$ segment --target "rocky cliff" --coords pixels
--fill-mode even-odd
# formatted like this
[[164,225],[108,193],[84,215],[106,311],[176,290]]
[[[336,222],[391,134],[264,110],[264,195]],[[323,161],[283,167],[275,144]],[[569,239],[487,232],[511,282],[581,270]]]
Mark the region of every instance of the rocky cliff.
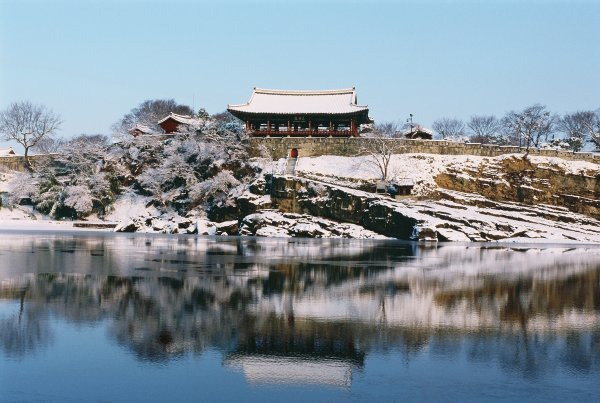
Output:
[[[322,217],[340,222],[352,223],[379,234],[400,239],[455,241],[516,241],[549,239],[559,241],[600,242],[600,221],[581,214],[573,213],[564,208],[541,205],[533,207],[518,203],[501,203],[476,195],[449,190],[439,190],[440,200],[395,200],[388,197],[298,177],[282,176],[269,176],[268,181],[274,208],[282,211]],[[255,214],[253,221],[259,220]]]
[[494,201],[509,201],[530,204],[546,204],[565,207],[571,211],[583,214],[600,220],[600,173],[592,169],[584,170],[577,174],[566,171],[563,167],[557,164],[536,164],[530,159],[519,157],[512,157],[498,160],[487,160],[477,166],[457,167],[451,167],[435,176],[435,182],[440,188],[481,195]]

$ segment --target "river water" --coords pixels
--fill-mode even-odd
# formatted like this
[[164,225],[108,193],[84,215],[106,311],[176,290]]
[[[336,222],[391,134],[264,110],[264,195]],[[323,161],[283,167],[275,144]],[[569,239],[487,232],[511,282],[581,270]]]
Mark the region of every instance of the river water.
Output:
[[391,241],[283,239],[110,234],[65,234],[0,232],[0,401],[186,401],[211,400],[312,401],[363,401],[600,400],[600,248],[591,246],[553,245],[449,244],[428,245]]

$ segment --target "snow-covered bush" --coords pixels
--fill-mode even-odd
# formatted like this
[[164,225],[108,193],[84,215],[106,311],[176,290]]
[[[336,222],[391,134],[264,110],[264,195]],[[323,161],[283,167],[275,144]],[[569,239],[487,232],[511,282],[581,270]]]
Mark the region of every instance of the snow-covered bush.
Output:
[[192,186],[189,191],[189,195],[193,205],[198,205],[205,202],[212,203],[224,202],[230,190],[240,184],[240,182],[233,175],[231,171],[224,170],[218,173],[213,177],[205,180]]
[[163,136],[153,141],[142,141],[140,137],[118,144],[122,148],[120,164],[130,168],[131,185],[137,193],[151,197],[154,205],[162,209],[172,208],[183,214],[198,206],[207,209],[224,204],[230,191],[239,186],[250,183],[255,177],[258,170],[256,164],[251,164],[249,156],[249,140],[242,132],[229,131],[223,121],[213,120],[204,120],[203,125],[193,126],[186,126],[187,130],[170,137]]
[[161,211],[173,210],[182,215],[189,213],[191,209],[200,208],[207,211],[213,208],[226,206],[235,209],[235,194],[240,194],[256,177],[261,168],[250,160],[248,137],[239,129],[239,123],[226,117],[221,120],[207,118],[195,125],[188,125],[185,130],[174,136],[158,135],[131,137],[110,145],[105,136],[80,136],[69,141],[51,158],[38,162],[32,171],[15,178],[13,203],[30,201],[37,210],[56,218],[82,218],[92,214],[104,215],[108,212],[119,194],[124,192],[135,193],[149,198],[149,203]]
[[72,186],[67,186],[65,189],[65,198],[63,202],[64,206],[68,207],[72,209],[79,215],[88,215],[92,212],[93,206],[93,197],[92,192],[88,186],[82,185],[76,185]]
[[30,201],[37,210],[54,218],[74,217],[84,217],[94,212],[104,214],[113,201],[120,188],[119,178],[122,174],[122,170],[108,151],[109,146],[106,137],[98,135],[94,136],[88,136],[82,135],[64,143],[63,148],[50,158],[41,160],[33,166],[30,173],[19,175],[12,180],[12,192],[11,203],[16,204],[25,201]]
[[572,150],[576,151],[580,150],[583,146],[582,139],[574,137],[564,139],[554,139],[542,145],[541,148],[545,149],[560,150]]

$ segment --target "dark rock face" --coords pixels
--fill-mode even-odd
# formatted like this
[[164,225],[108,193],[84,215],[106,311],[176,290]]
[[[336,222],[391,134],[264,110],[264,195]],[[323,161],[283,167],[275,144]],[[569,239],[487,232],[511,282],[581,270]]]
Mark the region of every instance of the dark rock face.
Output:
[[405,215],[392,206],[387,205],[377,197],[367,197],[364,192],[354,192],[350,189],[346,190],[298,178],[293,179],[280,176],[274,176],[271,181],[271,187],[273,204],[282,211],[305,214],[322,217],[338,221],[352,223],[386,236],[402,239],[414,239],[415,229],[421,222],[413,217]]
[[[379,228],[381,232],[386,235],[401,239],[411,239],[415,237],[414,233],[415,229],[420,223],[417,219],[403,214],[395,209],[378,201],[371,201],[364,211],[365,213],[363,217],[362,224],[366,228],[372,229]],[[423,231],[420,238],[431,238],[432,234]]]
[[115,232],[127,232],[131,233],[132,232],[136,232],[138,229],[138,225],[135,223],[131,221],[128,222],[120,225],[115,228]]
[[267,192],[268,185],[264,176],[261,176],[248,186],[248,190],[237,196],[231,196],[226,203],[215,205],[207,212],[207,217],[211,220],[217,222],[236,220],[260,210],[271,208],[271,199]]

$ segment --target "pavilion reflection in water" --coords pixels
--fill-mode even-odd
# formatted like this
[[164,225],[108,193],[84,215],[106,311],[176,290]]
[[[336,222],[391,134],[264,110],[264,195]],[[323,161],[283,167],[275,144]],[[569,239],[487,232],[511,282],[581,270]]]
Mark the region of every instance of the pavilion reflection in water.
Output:
[[[73,323],[108,322],[110,336],[142,360],[160,362],[186,354],[199,354],[211,347],[223,352],[225,366],[241,369],[250,382],[307,383],[348,386],[354,370],[361,369],[370,350],[400,349],[408,359],[425,351],[452,356],[466,350],[472,359],[498,361],[507,367],[533,375],[556,365],[597,371],[600,364],[600,249],[480,247],[442,246],[422,249],[412,244],[369,242],[331,242],[236,239],[217,241],[213,239],[111,238],[86,240],[77,238],[17,239],[2,243],[1,273],[11,273],[0,280],[0,299],[19,307],[0,317],[0,343],[5,354],[24,355],[52,344],[52,324],[46,320],[50,314]],[[79,273],[61,273],[64,267],[75,268]]]

